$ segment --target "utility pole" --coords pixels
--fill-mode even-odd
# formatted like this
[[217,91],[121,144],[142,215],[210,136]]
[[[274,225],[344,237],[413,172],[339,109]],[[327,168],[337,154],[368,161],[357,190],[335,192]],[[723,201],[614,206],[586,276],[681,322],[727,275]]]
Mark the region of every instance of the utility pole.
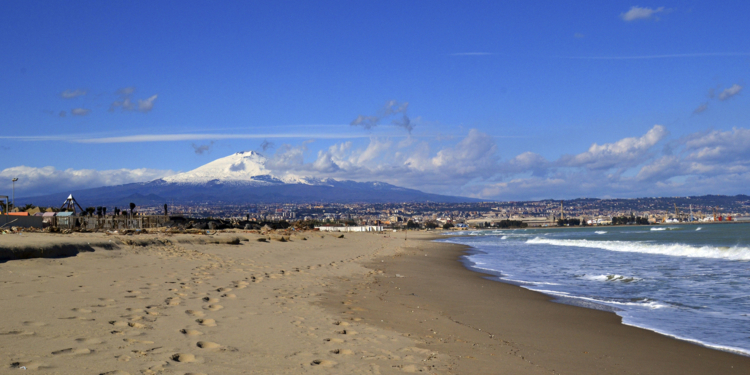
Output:
[[15,210],[16,206],[15,205],[14,194],[14,186],[16,181],[18,181],[18,178],[13,178],[12,181],[12,204]]

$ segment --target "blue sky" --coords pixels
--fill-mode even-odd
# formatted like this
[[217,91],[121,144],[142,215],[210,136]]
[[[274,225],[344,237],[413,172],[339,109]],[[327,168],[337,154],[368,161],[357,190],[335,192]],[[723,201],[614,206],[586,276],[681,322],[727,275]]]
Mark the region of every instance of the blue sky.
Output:
[[378,180],[431,192],[504,200],[550,198],[659,196],[745,193],[750,179],[750,109],[746,88],[750,75],[749,2],[526,2],[522,1],[454,2],[211,2],[168,1],[126,3],[7,1],[0,16],[0,111],[0,190],[10,189],[10,178],[18,176],[17,195],[33,195],[69,189],[148,180],[191,169],[239,150],[258,150],[268,157],[275,172],[359,180]]

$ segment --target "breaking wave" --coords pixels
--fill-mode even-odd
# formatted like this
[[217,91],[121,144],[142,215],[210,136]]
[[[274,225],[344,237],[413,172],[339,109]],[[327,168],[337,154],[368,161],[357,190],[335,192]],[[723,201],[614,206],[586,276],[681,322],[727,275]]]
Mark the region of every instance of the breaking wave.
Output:
[[614,241],[598,241],[555,239],[548,239],[536,237],[527,241],[530,244],[545,244],[559,246],[593,248],[621,252],[628,252],[654,254],[685,257],[708,258],[734,260],[750,260],[750,248],[744,247],[724,247],[706,246],[698,247],[675,243],[671,244],[658,244],[638,242]]
[[606,275],[585,275],[581,277],[584,279],[597,281],[610,282],[619,282],[628,283],[642,281],[641,278],[626,276],[615,274],[610,274]]
[[605,234],[608,232],[606,231],[595,231],[596,234],[601,234],[599,235],[603,234]]

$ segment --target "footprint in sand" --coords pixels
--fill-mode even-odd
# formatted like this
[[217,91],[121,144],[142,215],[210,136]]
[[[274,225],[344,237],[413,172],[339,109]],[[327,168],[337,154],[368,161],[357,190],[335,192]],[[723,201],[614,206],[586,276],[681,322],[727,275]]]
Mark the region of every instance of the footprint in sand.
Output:
[[217,325],[214,319],[197,319],[196,322],[198,322],[200,325],[210,327],[214,327]]
[[20,362],[15,362],[11,363],[10,367],[13,368],[18,369],[22,369],[24,368],[28,370],[39,370],[37,369],[48,367],[48,366],[42,363],[34,361],[18,361]]
[[47,324],[43,322],[31,321],[26,321],[22,323],[26,326],[35,326],[39,327],[47,325]]
[[190,329],[183,329],[179,331],[186,336],[193,336],[202,335],[203,333],[199,331]]
[[68,349],[64,349],[52,352],[51,354],[56,355],[78,355],[89,354],[92,352],[90,349],[84,348],[66,348]]
[[130,373],[120,370],[115,370],[113,371],[105,372],[98,375],[130,375]]
[[222,298],[232,299],[236,298],[236,294],[226,293],[221,295]]
[[206,310],[213,311],[217,311],[223,309],[223,306],[221,305],[216,304],[212,304],[204,307],[202,307]]
[[155,342],[148,340],[139,340],[130,338],[123,339],[123,341],[124,341],[131,344],[152,344]]
[[202,341],[200,341],[196,344],[199,348],[204,349],[211,349],[215,350],[221,348],[221,345],[214,342]]
[[186,310],[185,313],[189,315],[197,317],[202,317],[206,315],[201,311],[190,310]]
[[211,303],[215,303],[219,302],[219,299],[217,298],[205,297],[202,299],[204,302]]
[[344,341],[344,340],[336,338],[326,338],[328,339],[324,339],[324,341],[332,343],[343,343]]
[[92,310],[87,309],[83,308],[73,308],[72,311],[80,313],[92,313]]
[[13,330],[11,331],[6,331],[0,332],[0,336],[5,335],[32,335],[36,334],[32,331],[18,330]]
[[336,362],[328,360],[324,360],[316,359],[317,360],[313,360],[311,363],[312,366],[329,367],[334,367],[332,366],[336,365]]
[[227,292],[232,291],[232,288],[227,288],[221,287],[223,288],[219,288],[215,291],[222,293],[223,292]]
[[75,340],[75,341],[79,343],[88,345],[101,344],[103,341],[101,339],[95,338],[79,338]]
[[186,363],[194,362],[196,361],[196,357],[192,354],[182,353],[178,353],[173,355],[172,355],[171,359],[177,362],[181,362]]
[[330,353],[334,354],[347,355],[352,355],[353,353],[353,351],[348,349],[335,349],[330,351]]

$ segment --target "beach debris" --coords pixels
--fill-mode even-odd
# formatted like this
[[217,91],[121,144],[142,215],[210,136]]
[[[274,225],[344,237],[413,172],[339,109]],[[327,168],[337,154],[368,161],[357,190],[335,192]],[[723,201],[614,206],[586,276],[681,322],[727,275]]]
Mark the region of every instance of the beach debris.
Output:
[[399,278],[403,278],[406,277],[400,274],[396,274],[395,277]]

